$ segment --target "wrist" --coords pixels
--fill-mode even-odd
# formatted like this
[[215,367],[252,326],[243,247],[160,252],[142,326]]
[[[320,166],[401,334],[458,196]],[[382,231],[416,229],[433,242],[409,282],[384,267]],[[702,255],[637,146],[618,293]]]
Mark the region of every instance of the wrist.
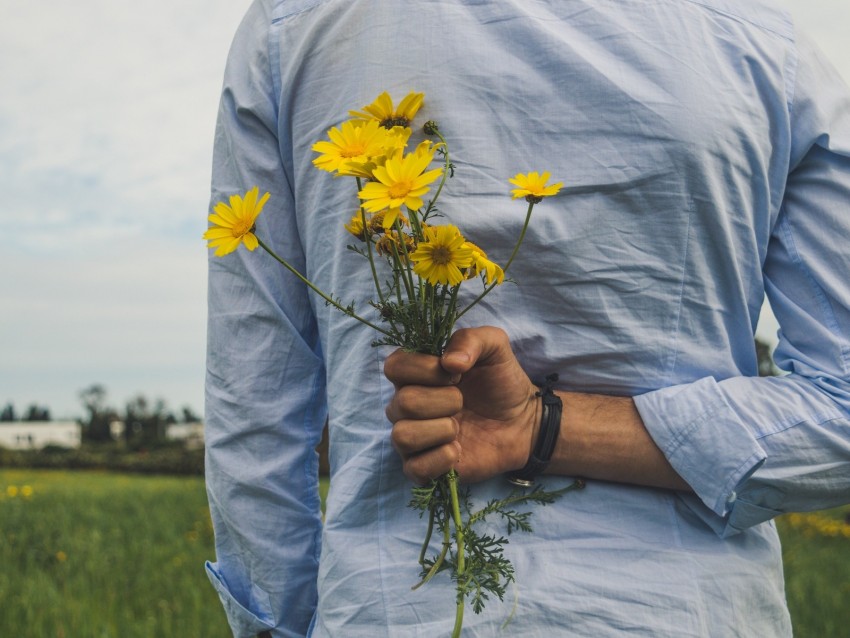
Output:
[[535,385],[531,385],[525,413],[520,420],[521,428],[516,440],[516,444],[512,446],[513,457],[511,462],[505,471],[509,474],[520,470],[526,466],[532,454],[539,433],[542,409],[542,402],[540,396],[540,389]]
[[529,487],[533,484],[536,477],[544,472],[555,450],[560,432],[563,407],[562,400],[553,390],[553,386],[558,380],[558,374],[553,374],[548,376],[542,388],[535,393],[535,416],[531,426],[531,440],[530,451],[526,458],[526,462],[520,467],[508,473],[508,480],[512,483],[521,487]]

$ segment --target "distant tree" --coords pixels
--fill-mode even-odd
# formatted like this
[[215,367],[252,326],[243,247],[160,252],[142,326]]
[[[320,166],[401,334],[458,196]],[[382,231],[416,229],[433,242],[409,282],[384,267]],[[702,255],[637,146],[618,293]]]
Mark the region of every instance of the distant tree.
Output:
[[87,413],[86,419],[82,421],[84,439],[91,441],[112,441],[110,426],[111,422],[117,419],[117,412],[106,404],[107,391],[102,384],[93,384],[80,392],[79,397]]
[[141,444],[147,444],[165,440],[166,426],[170,423],[176,422],[174,415],[168,412],[166,402],[158,398],[152,405],[144,395],[139,394],[126,404],[125,413],[125,433],[128,443]]
[[182,423],[197,423],[201,421],[201,418],[192,410],[190,406],[182,406]]
[[12,422],[16,421],[16,417],[13,405],[10,401],[3,409],[0,413],[0,422]]
[[27,410],[26,414],[22,420],[30,422],[45,421],[50,421],[50,413],[48,408],[40,406],[36,404],[31,404]]

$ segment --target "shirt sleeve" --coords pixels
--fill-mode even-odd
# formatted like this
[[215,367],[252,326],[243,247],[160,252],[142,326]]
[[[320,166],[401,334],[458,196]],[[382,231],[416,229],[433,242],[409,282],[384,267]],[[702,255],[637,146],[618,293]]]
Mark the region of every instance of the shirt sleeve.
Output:
[[733,534],[789,511],[806,511],[837,506],[850,500],[850,276],[850,100],[850,93],[837,73],[804,38],[798,43],[794,93],[791,97],[791,154],[783,201],[772,232],[763,269],[765,291],[781,328],[774,360],[788,374],[778,378],[711,378],[650,392],[634,399],[648,430],[676,471],[693,487],[695,495],[682,496],[722,536]]
[[[223,257],[210,256],[208,287],[208,342],[205,419],[207,489],[216,539],[216,563],[207,564],[207,572],[222,601],[235,637],[241,638],[272,630],[274,636],[305,636],[314,613],[321,527],[316,446],[326,417],[325,376],[315,319],[304,287],[260,248],[252,252],[242,247]],[[256,233],[273,249],[303,271],[304,259],[294,212],[291,177],[282,160],[286,152],[278,134],[277,111],[268,48],[270,19],[262,2],[253,5],[238,30],[228,59],[215,137],[212,186],[212,203],[257,186],[271,195],[256,224]]]

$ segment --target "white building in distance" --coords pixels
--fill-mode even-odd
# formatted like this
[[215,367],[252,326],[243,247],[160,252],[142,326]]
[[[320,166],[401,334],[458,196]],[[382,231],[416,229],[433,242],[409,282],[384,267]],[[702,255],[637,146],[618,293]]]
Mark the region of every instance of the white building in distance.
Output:
[[0,447],[17,450],[41,449],[49,445],[54,445],[69,448],[78,448],[81,443],[81,425],[75,421],[18,421],[14,422],[0,422]]

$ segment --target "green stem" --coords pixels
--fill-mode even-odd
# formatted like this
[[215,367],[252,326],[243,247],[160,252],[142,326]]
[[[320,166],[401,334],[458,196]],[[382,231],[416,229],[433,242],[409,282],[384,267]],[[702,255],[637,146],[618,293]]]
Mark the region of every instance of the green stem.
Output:
[[456,572],[458,585],[458,596],[455,623],[452,634],[452,638],[459,638],[462,626],[465,602],[462,587],[465,574],[465,554],[464,531],[460,508],[457,486],[458,476],[452,468],[446,476],[450,490],[452,510],[452,516],[454,521],[457,550]]
[[[361,221],[363,225],[363,234],[367,244],[368,258],[376,290],[381,304],[384,304],[385,302],[374,261],[373,254],[371,236],[368,229],[365,211],[361,205],[360,209]],[[359,193],[362,188],[361,180],[358,176],[356,180]]]
[[451,546],[449,535],[450,533],[448,525],[444,528],[444,539],[441,551],[434,563],[426,575],[422,578],[423,579],[410,589],[415,590],[428,582],[435,574],[439,572]]
[[533,209],[535,204],[533,202],[529,202],[529,204],[524,224],[519,237],[511,255],[503,270],[505,274],[516,256],[525,236],[529,224]]
[[[529,202],[526,217],[519,237],[515,245],[512,253],[508,261],[503,269],[503,273],[507,273],[507,271],[516,256],[523,241],[528,228],[534,204],[535,203]],[[476,305],[498,284],[494,282],[485,288],[482,293],[459,313],[456,319],[460,319],[463,315]]]
[[419,215],[418,211],[408,209],[410,216],[410,223],[413,234],[417,243],[424,240],[424,233],[419,219]]
[[[400,217],[397,217],[395,221],[395,230],[397,234],[398,243],[401,247],[401,251],[404,257],[403,264],[399,263],[405,266],[405,272],[407,276],[406,281],[409,285],[410,294],[409,299],[411,303],[415,303],[415,288],[413,280],[413,273],[403,229]],[[398,259],[398,253],[396,250],[395,254]]]
[[357,315],[351,308],[343,306],[316,286],[296,269],[285,260],[279,256],[258,237],[259,246],[265,250],[270,255],[300,280],[329,304],[351,317],[387,336],[392,338],[394,335],[386,330]]
[[439,349],[439,336],[441,328],[441,320],[445,318],[444,312],[446,293],[447,295],[447,288],[444,284],[440,289],[439,299],[437,299],[436,288],[433,288],[431,298],[431,309],[430,320],[432,341],[431,346],[431,352],[436,353],[443,353]]
[[[440,326],[439,335],[435,329],[433,347],[434,345],[434,351],[442,353],[451,335],[456,319],[454,316],[456,312],[458,296],[459,295],[460,285],[452,288],[448,309],[442,316],[443,322]],[[442,310],[442,299],[441,301],[441,312]]]
[[433,504],[429,508],[429,515],[428,526],[426,532],[426,536],[420,551],[419,562],[420,566],[424,566],[425,556],[432,536],[435,516],[435,510]]
[[[512,495],[498,502],[501,507],[505,507],[516,504],[524,503],[534,498],[535,493],[520,493]],[[584,489],[585,485],[585,480],[578,479],[569,485],[560,489],[545,493],[553,499],[557,498],[571,491]],[[467,522],[467,526],[470,527],[492,511],[484,508],[471,514]]]
[[423,216],[423,220],[427,220],[439,197],[449,174],[449,170],[450,160],[447,141],[437,129],[434,133],[440,140],[442,144],[445,159],[443,173],[438,187],[433,198],[429,202],[424,215]]
[[[390,241],[395,266],[398,270],[401,280],[403,281],[407,296],[408,303],[415,303],[415,291],[413,285],[412,278],[408,278],[408,269],[404,264],[399,254],[399,251],[395,241]],[[403,246],[403,240],[400,240],[402,244]]]

